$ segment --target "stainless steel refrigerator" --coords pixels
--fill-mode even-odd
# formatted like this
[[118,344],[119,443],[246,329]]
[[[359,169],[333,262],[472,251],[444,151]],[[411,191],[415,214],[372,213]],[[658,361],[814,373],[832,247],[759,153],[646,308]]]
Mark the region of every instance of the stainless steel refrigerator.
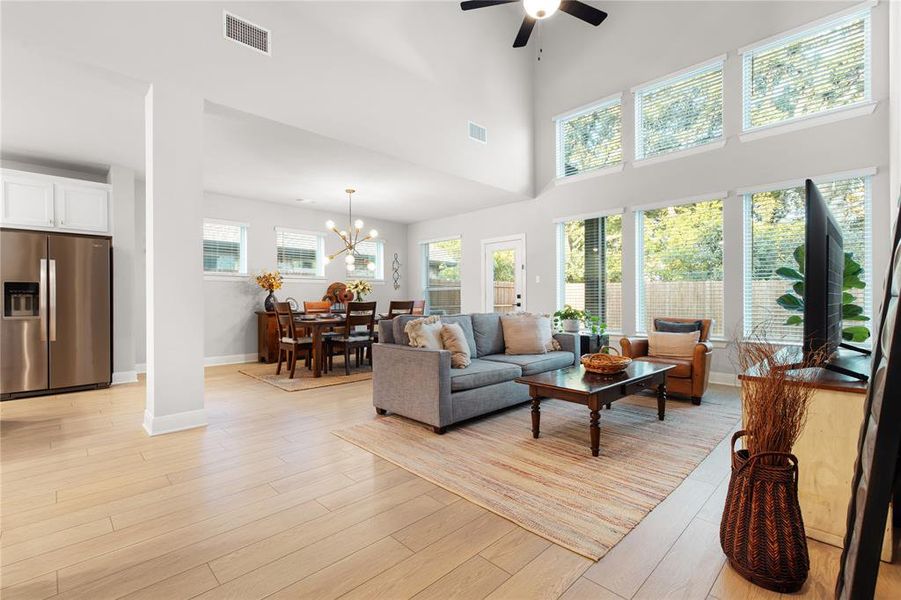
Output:
[[74,390],[109,386],[111,381],[111,241],[107,237],[2,229],[0,233],[0,284],[2,288],[2,312],[0,316],[0,399]]

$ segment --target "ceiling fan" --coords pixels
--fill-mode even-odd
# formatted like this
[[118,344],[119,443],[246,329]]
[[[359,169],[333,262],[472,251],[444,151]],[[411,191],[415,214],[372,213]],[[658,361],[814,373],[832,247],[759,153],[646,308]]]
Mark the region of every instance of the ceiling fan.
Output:
[[[527,44],[532,31],[537,21],[545,19],[553,15],[558,9],[594,26],[600,25],[607,17],[607,13],[578,0],[522,0],[523,6],[526,14],[512,47],[523,47]],[[518,2],[521,0],[464,0],[461,4],[462,10],[466,11],[481,8]]]

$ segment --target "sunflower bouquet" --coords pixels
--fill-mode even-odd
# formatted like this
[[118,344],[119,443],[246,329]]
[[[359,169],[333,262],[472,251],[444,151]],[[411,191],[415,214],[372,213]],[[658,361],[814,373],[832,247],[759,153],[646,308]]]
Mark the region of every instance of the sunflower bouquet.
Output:
[[272,272],[263,272],[256,276],[256,282],[261,288],[270,292],[270,293],[281,288],[282,286],[282,275],[277,271]]
[[356,294],[358,300],[362,300],[368,294],[372,293],[372,287],[371,283],[365,280],[356,280],[348,283],[346,289]]

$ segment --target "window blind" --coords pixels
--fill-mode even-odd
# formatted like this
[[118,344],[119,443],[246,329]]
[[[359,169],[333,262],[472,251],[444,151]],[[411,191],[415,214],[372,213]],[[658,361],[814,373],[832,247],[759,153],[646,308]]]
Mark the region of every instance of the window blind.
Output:
[[245,272],[244,259],[245,226],[213,221],[203,221],[203,261],[204,271],[210,273],[228,273],[239,274]]
[[[778,276],[775,270],[781,267],[798,268],[792,252],[805,243],[805,186],[788,188],[744,195],[744,239],[745,257],[744,280],[744,327],[746,336],[764,331],[770,340],[797,343],[802,340],[803,326],[785,324],[787,318],[798,313],[790,312],[777,305],[776,299],[790,290],[792,282]],[[822,183],[817,182],[817,186],[841,229],[845,252],[852,252],[855,260],[863,266],[866,286],[863,290],[851,290],[866,316],[872,317],[872,249],[871,178],[867,176]],[[853,324],[867,326],[866,321]]]
[[324,276],[324,265],[323,261],[324,247],[324,241],[323,236],[311,233],[287,229],[276,228],[276,241],[277,267],[280,272],[299,276],[316,277]]
[[622,215],[613,215],[599,218],[570,221],[558,224],[559,245],[560,301],[559,309],[567,305],[599,317],[607,326],[608,331],[622,332]]
[[637,329],[642,332],[653,331],[653,318],[667,317],[704,318],[714,319],[711,335],[724,336],[723,321],[723,200],[714,200],[643,211],[637,213],[639,278]]
[[462,242],[460,238],[423,243],[424,289],[430,314],[458,314],[461,309],[461,272]]
[[605,167],[616,165],[622,163],[622,132],[621,99],[617,98],[602,103],[580,112],[557,120],[557,177],[564,177],[578,174]]
[[743,125],[746,130],[820,113],[870,100],[870,12],[867,10],[753,49],[743,54]]
[[[351,278],[368,279],[383,279],[383,242],[375,240],[366,241],[358,243],[356,247],[357,253],[355,257],[354,270],[347,275]],[[375,264],[375,270],[371,271],[367,268],[370,261]]]
[[636,89],[635,96],[636,139],[636,159],[640,160],[709,143],[723,138],[723,61],[717,61],[686,73]]

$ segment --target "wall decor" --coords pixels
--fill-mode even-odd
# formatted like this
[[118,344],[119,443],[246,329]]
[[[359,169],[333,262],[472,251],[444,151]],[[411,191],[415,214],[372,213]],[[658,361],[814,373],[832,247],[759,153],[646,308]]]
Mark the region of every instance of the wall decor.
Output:
[[392,263],[392,268],[393,286],[396,291],[400,288],[400,278],[399,269],[400,265],[398,253],[394,253],[394,257]]

